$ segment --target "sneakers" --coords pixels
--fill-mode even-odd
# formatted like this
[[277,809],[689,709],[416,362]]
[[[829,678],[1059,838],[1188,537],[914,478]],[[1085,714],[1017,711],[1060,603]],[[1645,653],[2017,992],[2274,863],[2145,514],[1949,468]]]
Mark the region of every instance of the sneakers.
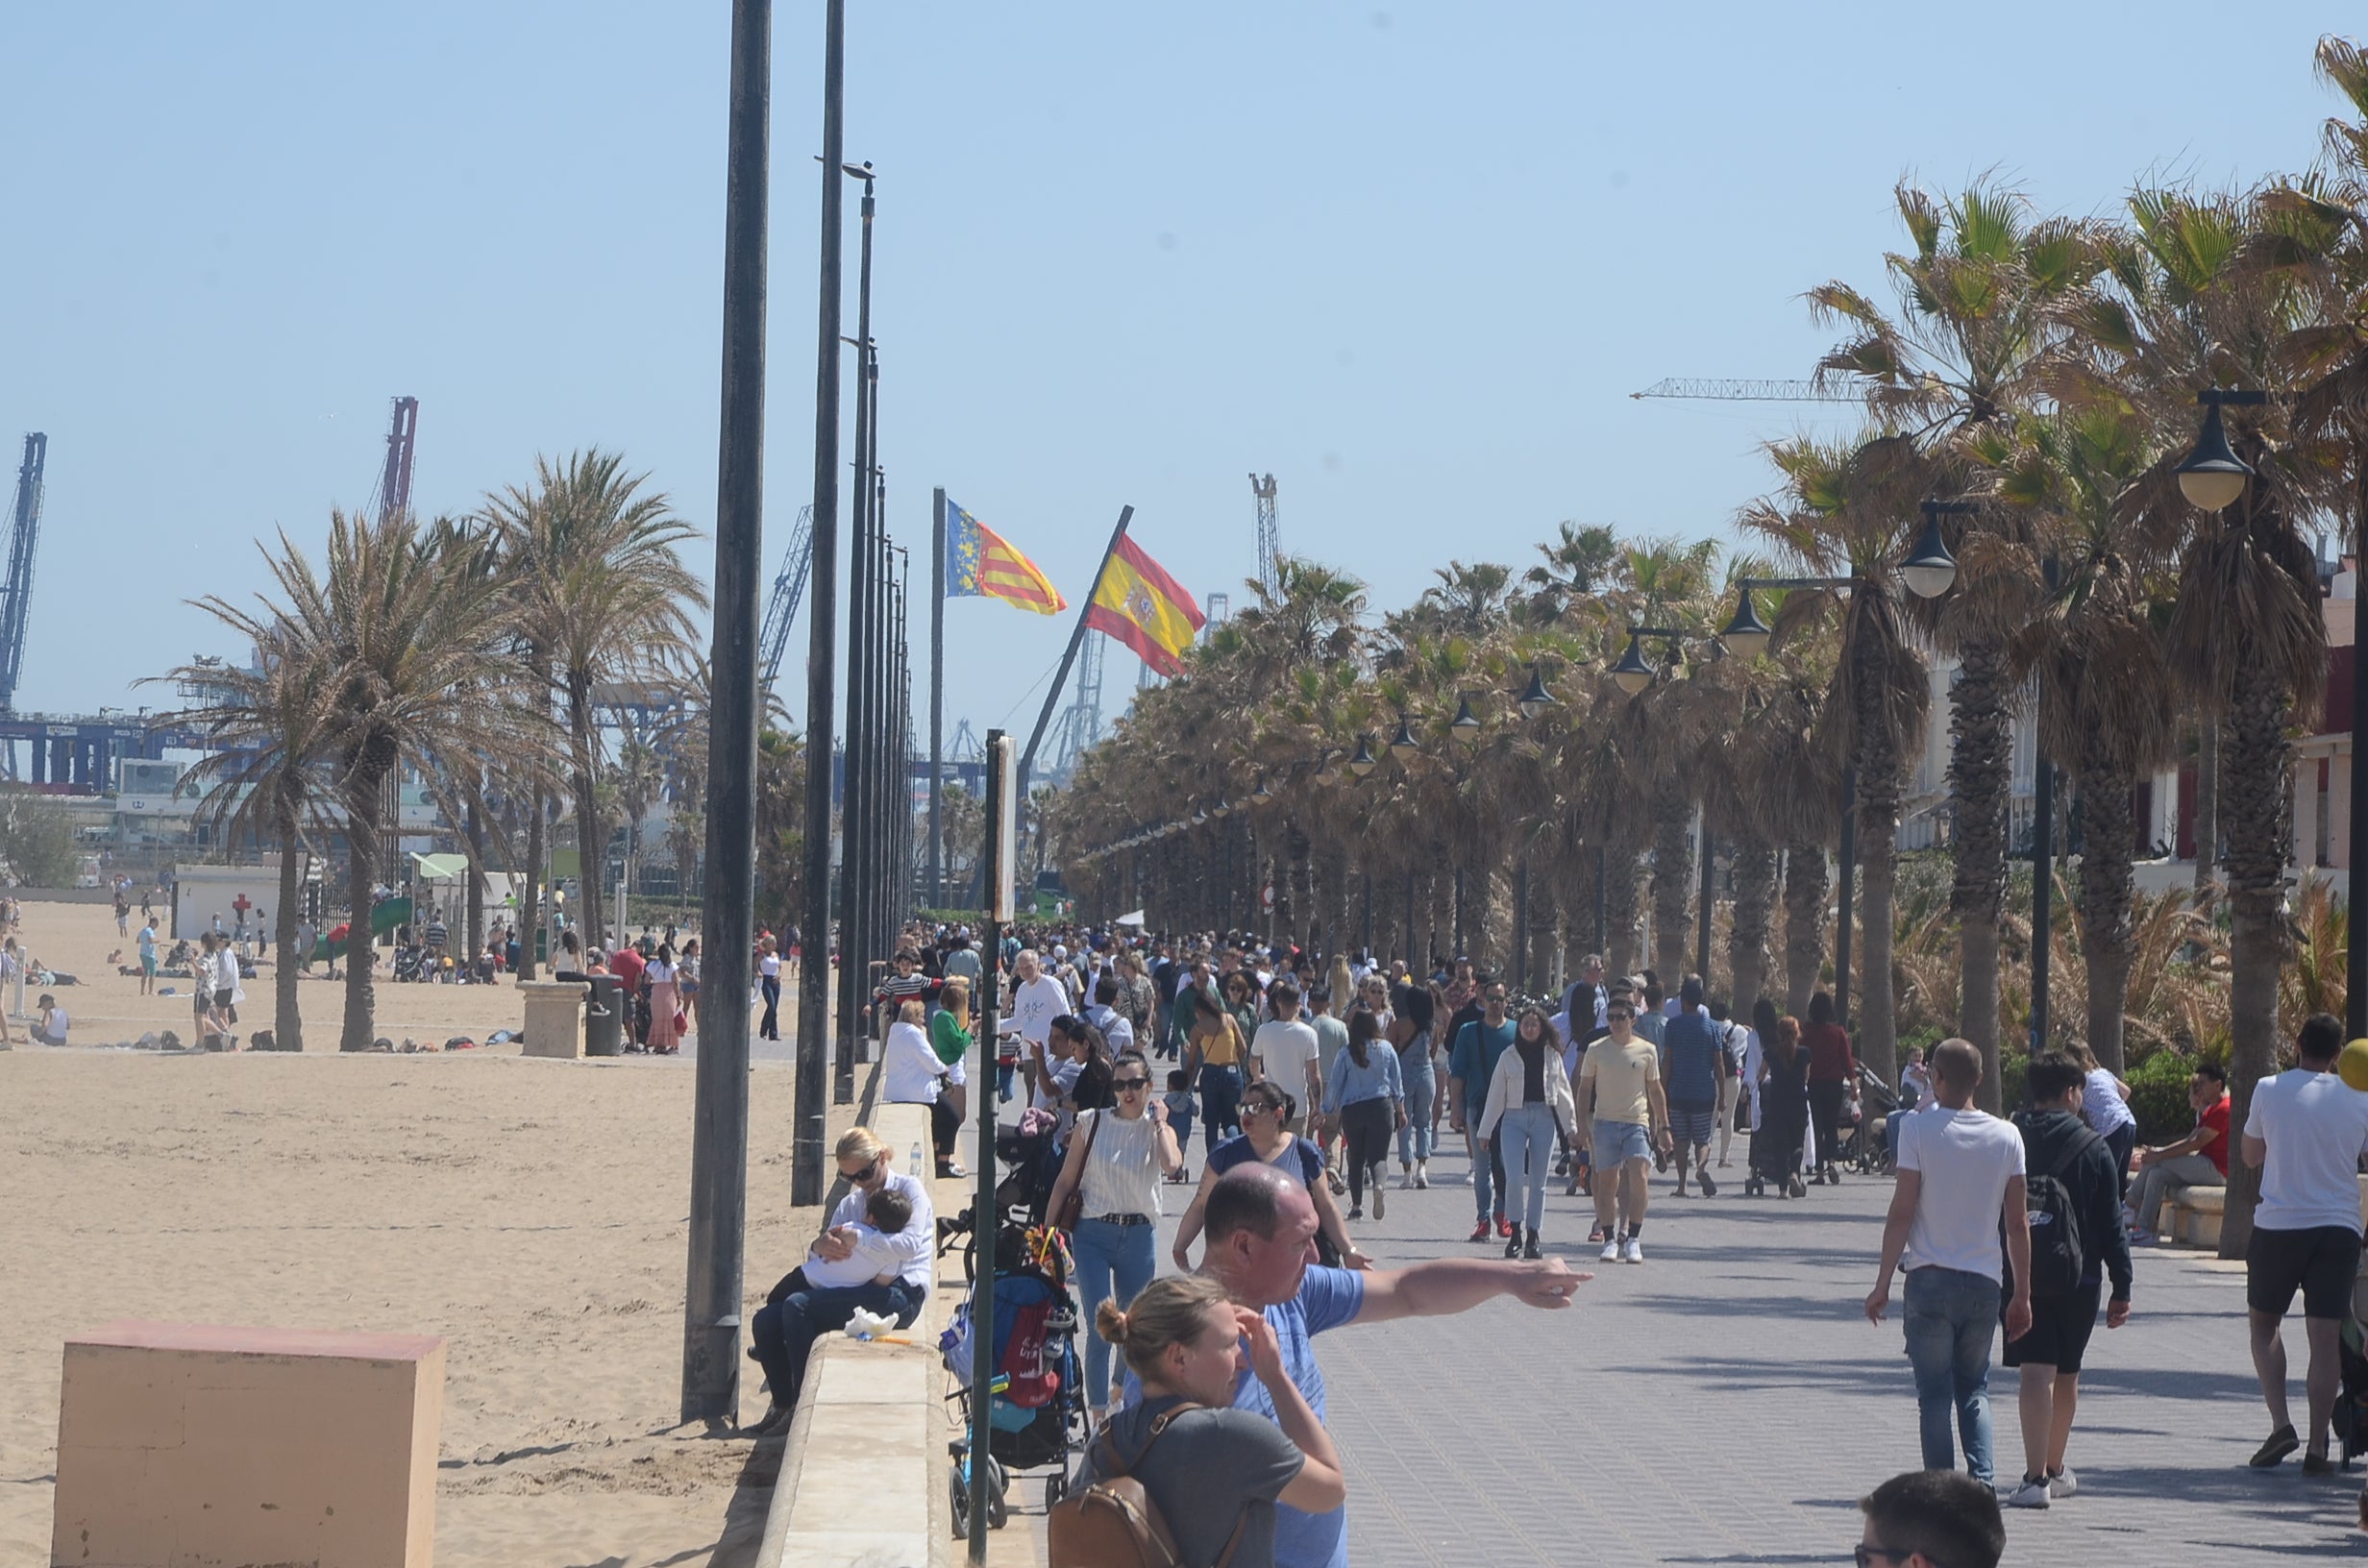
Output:
[[2051,1506],[2051,1490],[2047,1478],[2027,1478],[2010,1491],[2007,1491],[2002,1500],[2005,1507],[2014,1508],[2045,1509]]
[[2067,1465],[2048,1476],[2048,1486],[2051,1497],[2057,1499],[2067,1499],[2076,1495],[2078,1490],[2077,1475]]
[[2295,1430],[2289,1423],[2275,1430],[2247,1463],[2254,1468],[2267,1468],[2276,1466],[2302,1445]]
[[1621,1244],[1616,1238],[1606,1237],[1599,1255],[1599,1261],[1605,1262],[1618,1262],[1621,1257]]
[[1353,1205],[1347,1210],[1345,1217],[1351,1220],[1362,1220],[1365,1216],[1362,1206]]
[[1596,1244],[1614,1238],[1606,1235],[1605,1228],[1598,1222],[1591,1227],[1586,1242],[1591,1245]]
[[1337,1170],[1327,1169],[1325,1173],[1326,1182],[1335,1196],[1345,1195],[1348,1189],[1346,1180]]
[[1491,1239],[1492,1236],[1492,1228],[1488,1220],[1484,1217],[1477,1222],[1468,1240],[1472,1241],[1483,1241]]
[[1377,1179],[1371,1186],[1372,1217],[1377,1221],[1386,1217],[1386,1186]]
[[1798,1173],[1794,1173],[1788,1180],[1787,1190],[1789,1197],[1796,1199],[1806,1197],[1806,1188]]
[[1414,1187],[1418,1189],[1427,1189],[1429,1186],[1427,1171],[1427,1159],[1416,1162],[1413,1182]]
[[1640,1238],[1630,1236],[1619,1244],[1618,1262],[1629,1264],[1640,1264],[1644,1261]]
[[1500,1212],[1495,1217],[1496,1235],[1501,1237],[1510,1238],[1515,1235],[1515,1229],[1510,1219]]
[[1412,1188],[1416,1183],[1411,1166],[1402,1168],[1397,1184],[1398,1189],[1403,1190]]
[[1716,1183],[1707,1170],[1697,1172],[1702,1194],[1706,1197],[1714,1197],[1717,1190]]

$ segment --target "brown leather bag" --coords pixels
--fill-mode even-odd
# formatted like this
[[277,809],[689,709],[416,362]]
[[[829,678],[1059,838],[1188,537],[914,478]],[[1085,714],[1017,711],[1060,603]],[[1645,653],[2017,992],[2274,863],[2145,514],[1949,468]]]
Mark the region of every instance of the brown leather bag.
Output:
[[1090,1161],[1092,1148],[1103,1112],[1093,1111],[1084,1151],[1080,1161],[1078,1180],[1064,1199],[1052,1218],[1053,1227],[1064,1232],[1073,1232],[1082,1217],[1083,1199],[1082,1192],[1086,1161]]
[[[1047,1532],[1048,1568],[1199,1568],[1185,1562],[1158,1508],[1132,1473],[1174,1419],[1202,1407],[1188,1401],[1153,1418],[1143,1445],[1122,1468],[1114,1468],[1117,1448],[1106,1431],[1100,1439],[1105,1455],[1103,1479],[1078,1488],[1049,1510]],[[1246,1507],[1212,1568],[1228,1568],[1247,1521]]]

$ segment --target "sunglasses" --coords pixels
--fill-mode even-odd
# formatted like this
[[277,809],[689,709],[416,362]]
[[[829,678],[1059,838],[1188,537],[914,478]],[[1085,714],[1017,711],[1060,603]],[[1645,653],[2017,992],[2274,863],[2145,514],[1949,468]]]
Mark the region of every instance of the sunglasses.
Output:
[[1113,1088],[1120,1092],[1146,1090],[1149,1086],[1149,1080],[1146,1078],[1113,1079]]
[[885,1159],[884,1155],[851,1171],[842,1166],[839,1172],[842,1177],[851,1183],[861,1183],[871,1178]]
[[1243,1103],[1238,1108],[1238,1116],[1245,1118],[1255,1115],[1279,1115],[1279,1108],[1256,1103]]
[[1636,1016],[1631,1012],[1624,1010],[1611,1010],[1606,1013],[1607,1021],[1632,1021]]

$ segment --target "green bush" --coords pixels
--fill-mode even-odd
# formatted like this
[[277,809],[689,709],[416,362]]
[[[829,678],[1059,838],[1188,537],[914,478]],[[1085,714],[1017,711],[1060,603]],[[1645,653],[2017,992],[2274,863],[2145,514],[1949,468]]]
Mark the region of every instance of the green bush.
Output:
[[74,887],[79,864],[72,821],[63,808],[37,794],[11,792],[0,796],[0,862],[16,882],[27,887],[59,889]]
[[2009,1115],[2027,1108],[2027,1076],[2029,1060],[2027,1052],[2010,1048],[2002,1052],[2001,1065],[2002,1105]]
[[2130,1106],[2136,1119],[2141,1143],[2156,1144],[2178,1139],[2193,1129],[2195,1118],[2187,1098],[2187,1087],[2193,1072],[2189,1061],[2177,1051],[2165,1049],[2155,1052],[2124,1077],[2132,1088]]

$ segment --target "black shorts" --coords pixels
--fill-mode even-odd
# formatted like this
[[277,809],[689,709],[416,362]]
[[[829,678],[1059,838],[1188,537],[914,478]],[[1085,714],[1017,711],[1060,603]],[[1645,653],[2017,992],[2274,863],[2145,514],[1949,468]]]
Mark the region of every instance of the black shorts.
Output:
[[2281,1317],[2288,1311],[2297,1288],[2301,1289],[2307,1318],[2340,1319],[2349,1315],[2362,1247],[2361,1236],[2346,1225],[2286,1230],[2255,1227],[2247,1250],[2247,1300],[2250,1310]]
[[2060,1373],[2079,1372],[2097,1319],[2104,1287],[2102,1280],[2082,1285],[2067,1295],[2032,1298],[2033,1319],[2031,1328],[2023,1336],[2005,1340],[2004,1365],[2016,1368],[2026,1363],[2054,1366]]

